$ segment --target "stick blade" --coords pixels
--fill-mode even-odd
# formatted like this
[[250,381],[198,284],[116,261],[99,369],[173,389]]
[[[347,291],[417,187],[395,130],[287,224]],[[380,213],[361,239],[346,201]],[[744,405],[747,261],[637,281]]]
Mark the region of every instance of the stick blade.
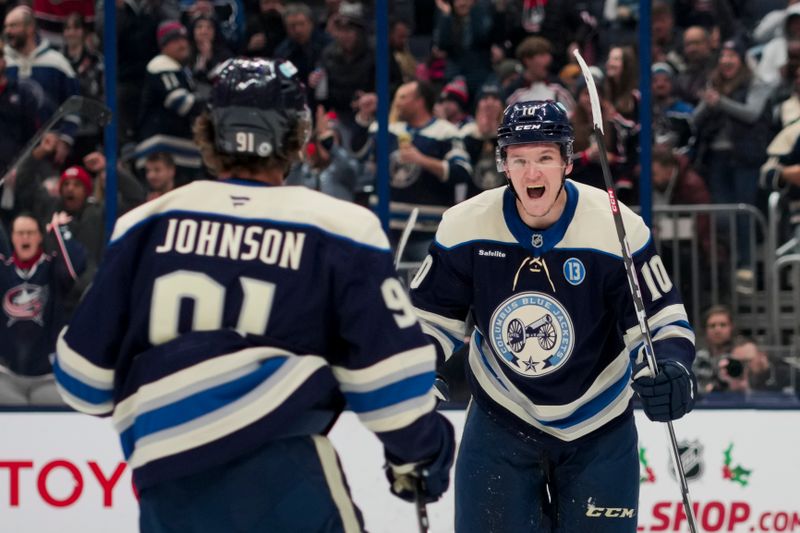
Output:
[[586,82],[589,93],[591,103],[593,122],[595,127],[603,134],[602,115],[599,98],[594,78],[589,67],[577,49],[573,51],[575,57],[577,60],[584,78]]

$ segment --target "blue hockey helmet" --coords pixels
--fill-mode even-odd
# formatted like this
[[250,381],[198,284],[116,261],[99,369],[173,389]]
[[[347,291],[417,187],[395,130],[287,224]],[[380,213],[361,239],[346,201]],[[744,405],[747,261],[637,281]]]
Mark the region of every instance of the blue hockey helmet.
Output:
[[215,69],[212,75],[212,86],[209,105],[211,119],[215,132],[215,146],[218,151],[225,154],[288,157],[285,151],[288,137],[297,127],[302,128],[303,141],[307,141],[311,124],[311,115],[306,103],[305,87],[299,78],[297,68],[289,61],[258,58],[234,58],[228,60]]
[[571,159],[573,151],[574,133],[566,108],[561,103],[550,100],[544,101],[528,101],[516,103],[509,106],[504,111],[502,121],[498,129],[496,159],[498,171],[503,171],[503,161],[505,154],[505,148],[511,145],[535,143],[555,143],[561,145],[561,154],[568,163]]

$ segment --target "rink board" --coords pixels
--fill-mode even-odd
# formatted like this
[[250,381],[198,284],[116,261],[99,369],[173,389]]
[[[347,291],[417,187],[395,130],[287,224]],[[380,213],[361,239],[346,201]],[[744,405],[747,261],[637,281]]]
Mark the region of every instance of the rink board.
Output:
[[[72,413],[22,413],[0,412],[0,532],[34,533],[132,533],[137,531],[137,509],[129,472],[121,457],[118,442],[109,421]],[[749,532],[754,531],[800,531],[800,411],[701,410],[675,425],[678,438],[685,447],[690,490],[703,531]],[[360,425],[352,413],[343,414],[331,436],[341,456],[356,502],[364,512],[370,533],[406,533],[417,531],[414,507],[390,496],[382,470],[383,459],[378,440]],[[642,462],[641,502],[639,515],[640,531],[688,531],[682,512],[679,487],[671,474],[670,455],[664,426],[648,422],[637,412]],[[453,497],[451,491],[438,503],[428,506],[432,532],[452,532]],[[463,411],[446,411],[459,432],[464,420]]]

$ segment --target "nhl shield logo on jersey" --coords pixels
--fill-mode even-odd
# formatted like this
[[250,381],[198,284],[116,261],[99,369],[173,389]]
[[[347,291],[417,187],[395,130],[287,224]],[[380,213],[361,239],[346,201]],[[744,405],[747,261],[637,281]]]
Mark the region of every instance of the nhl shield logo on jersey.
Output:
[[546,294],[537,292],[525,292],[513,296],[501,304],[492,315],[490,341],[495,352],[506,365],[518,374],[528,377],[540,377],[551,373],[564,364],[571,354],[574,346],[574,333],[571,319],[562,304]]

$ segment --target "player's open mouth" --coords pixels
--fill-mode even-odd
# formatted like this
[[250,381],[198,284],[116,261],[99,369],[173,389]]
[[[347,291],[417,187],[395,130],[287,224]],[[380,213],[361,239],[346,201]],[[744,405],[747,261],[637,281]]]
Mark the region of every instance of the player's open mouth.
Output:
[[545,186],[528,186],[526,189],[528,197],[532,199],[537,199],[542,197],[545,191]]

